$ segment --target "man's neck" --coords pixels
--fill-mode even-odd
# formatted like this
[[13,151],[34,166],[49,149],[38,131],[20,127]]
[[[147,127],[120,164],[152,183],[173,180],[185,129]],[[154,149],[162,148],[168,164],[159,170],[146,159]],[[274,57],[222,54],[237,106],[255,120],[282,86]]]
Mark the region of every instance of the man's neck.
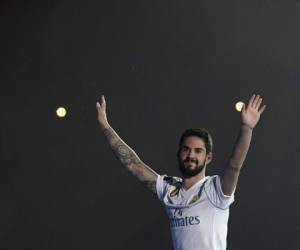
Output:
[[205,169],[202,170],[204,171],[201,171],[198,175],[191,177],[187,178],[185,177],[183,181],[183,187],[186,191],[187,190],[191,187],[196,183],[201,180],[205,178]]

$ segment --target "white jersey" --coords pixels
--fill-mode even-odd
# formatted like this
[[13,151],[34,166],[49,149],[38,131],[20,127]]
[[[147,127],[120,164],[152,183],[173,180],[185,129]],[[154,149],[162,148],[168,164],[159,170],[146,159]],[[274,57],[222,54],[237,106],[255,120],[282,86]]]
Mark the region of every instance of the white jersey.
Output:
[[182,186],[182,179],[177,177],[169,177],[164,175],[158,177],[156,185],[158,198],[164,203],[170,222],[170,226],[174,249],[177,250],[226,250],[227,225],[229,214],[229,206],[234,200],[234,195],[228,196],[224,195],[221,189],[220,180],[219,176],[206,177],[195,184],[186,191]]

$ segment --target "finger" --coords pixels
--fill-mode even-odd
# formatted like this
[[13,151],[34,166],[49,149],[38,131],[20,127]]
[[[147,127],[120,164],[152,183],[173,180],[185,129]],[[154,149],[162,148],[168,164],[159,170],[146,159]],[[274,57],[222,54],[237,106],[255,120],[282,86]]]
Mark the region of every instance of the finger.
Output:
[[260,95],[256,95],[253,101],[252,106],[254,108],[258,107],[257,106],[257,104],[260,98]]
[[258,110],[262,102],[262,98],[259,98],[256,104],[255,108]]
[[253,102],[255,98],[255,94],[253,94],[250,99],[248,103],[248,108],[249,106],[252,107],[253,106]]
[[260,113],[261,115],[266,108],[266,105],[264,105],[259,109],[258,113],[259,111],[259,115]]
[[104,109],[106,107],[106,103],[104,95],[101,95],[101,107],[102,105]]

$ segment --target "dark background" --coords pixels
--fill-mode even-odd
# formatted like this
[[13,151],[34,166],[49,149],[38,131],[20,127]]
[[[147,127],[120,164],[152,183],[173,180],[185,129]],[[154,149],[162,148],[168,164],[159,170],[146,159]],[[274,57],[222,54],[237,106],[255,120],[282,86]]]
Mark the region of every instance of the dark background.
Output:
[[[77,249],[88,250],[171,249],[168,221],[161,203],[119,164],[108,147],[97,124],[95,104],[103,93],[106,97],[110,123],[126,142],[133,147],[142,159],[160,174],[178,175],[176,153],[179,136],[184,129],[190,127],[206,127],[214,138],[214,161],[208,166],[208,175],[218,174],[231,152],[239,127],[239,113],[234,110],[235,101],[248,99],[252,93],[261,94],[268,107],[255,130],[251,148],[241,174],[235,202],[232,206],[229,223],[228,250],[278,249],[283,250],[299,250],[299,156],[300,100],[299,96],[300,66],[300,1],[260,0],[231,1],[211,0],[199,1],[163,0],[117,0],[86,0],[10,1],[1,1],[0,38],[1,129],[0,204],[0,249],[15,250]],[[54,109],[63,104],[69,112],[65,119],[57,119]]]

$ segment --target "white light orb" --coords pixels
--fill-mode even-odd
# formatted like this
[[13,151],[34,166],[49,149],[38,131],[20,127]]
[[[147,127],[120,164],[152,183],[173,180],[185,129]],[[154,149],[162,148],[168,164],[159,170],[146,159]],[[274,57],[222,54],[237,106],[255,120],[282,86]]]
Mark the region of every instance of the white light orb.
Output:
[[62,118],[66,116],[67,112],[65,108],[63,107],[59,107],[56,109],[56,113],[58,117]]
[[241,112],[244,105],[245,105],[244,102],[240,101],[235,104],[235,109],[239,112]]

